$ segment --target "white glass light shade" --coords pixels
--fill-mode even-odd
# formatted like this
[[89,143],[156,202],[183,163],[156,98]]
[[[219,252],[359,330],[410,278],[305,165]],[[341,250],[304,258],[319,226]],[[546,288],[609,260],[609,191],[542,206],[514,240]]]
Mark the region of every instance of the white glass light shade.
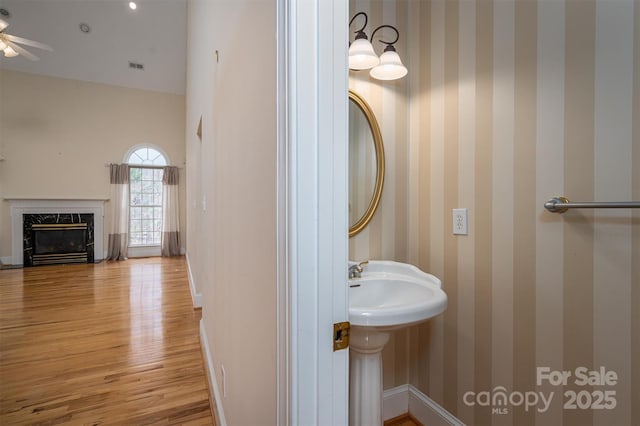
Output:
[[375,79],[382,80],[395,80],[404,77],[408,72],[407,68],[403,65],[397,52],[392,50],[387,50],[380,57],[380,64],[371,69],[370,74]]
[[18,54],[11,46],[7,46],[4,50],[4,56],[9,58],[18,56]]
[[0,50],[3,50],[9,46],[0,38]]
[[369,69],[375,66],[379,63],[379,58],[375,53],[372,44],[365,38],[361,38],[354,41],[349,48],[349,69],[360,70]]

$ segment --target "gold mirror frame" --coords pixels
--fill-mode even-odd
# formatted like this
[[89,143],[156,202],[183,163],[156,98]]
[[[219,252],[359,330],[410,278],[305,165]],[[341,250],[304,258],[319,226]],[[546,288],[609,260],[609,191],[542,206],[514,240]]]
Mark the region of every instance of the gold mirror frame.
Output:
[[363,215],[354,225],[349,227],[349,237],[353,237],[363,230],[363,229],[371,220],[379,204],[381,197],[384,183],[385,167],[385,161],[382,137],[378,123],[373,111],[365,100],[353,90],[349,90],[349,100],[354,102],[364,114],[368,122],[373,137],[376,159],[376,180],[373,195],[367,209]]

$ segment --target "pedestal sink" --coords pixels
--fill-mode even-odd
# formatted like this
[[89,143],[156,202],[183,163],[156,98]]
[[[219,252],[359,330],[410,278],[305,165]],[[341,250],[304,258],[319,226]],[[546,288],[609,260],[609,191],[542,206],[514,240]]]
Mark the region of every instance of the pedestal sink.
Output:
[[443,312],[447,305],[447,297],[441,287],[441,281],[436,277],[420,270],[413,265],[389,261],[370,261],[363,269],[361,276],[349,280],[349,320],[351,324],[350,339],[350,426],[379,426],[383,425],[382,410],[382,364],[381,353],[388,340],[391,331],[425,321]]

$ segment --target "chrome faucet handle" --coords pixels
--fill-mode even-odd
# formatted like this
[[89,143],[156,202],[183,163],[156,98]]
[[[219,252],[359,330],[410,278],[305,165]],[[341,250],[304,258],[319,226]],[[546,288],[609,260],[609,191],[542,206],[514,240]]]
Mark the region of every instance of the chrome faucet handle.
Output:
[[360,278],[363,271],[363,267],[370,262],[367,260],[353,265],[349,267],[349,279],[358,278]]

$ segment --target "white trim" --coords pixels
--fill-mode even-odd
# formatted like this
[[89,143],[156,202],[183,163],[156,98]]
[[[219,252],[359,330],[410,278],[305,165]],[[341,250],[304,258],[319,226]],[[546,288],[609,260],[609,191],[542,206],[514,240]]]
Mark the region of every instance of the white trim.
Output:
[[383,420],[385,421],[400,416],[409,412],[409,385],[407,384],[383,391]]
[[383,417],[384,421],[409,413],[422,424],[430,426],[465,426],[463,422],[458,419],[426,395],[412,385],[407,384],[383,391]]
[[464,426],[466,425],[422,392],[412,385],[408,385],[409,391],[409,405],[408,410],[415,419],[425,425],[432,426]]
[[192,270],[188,254],[185,254],[188,276],[189,286],[192,299],[192,303],[194,308],[202,308],[203,301],[202,294],[197,292],[195,284],[195,281],[193,277]]
[[4,198],[10,202],[11,231],[12,239],[12,259],[10,263],[13,265],[23,265],[23,214],[29,214],[67,213],[93,214],[94,222],[94,262],[101,262],[104,258],[104,200],[100,199],[34,199]]
[[215,404],[216,414],[216,422],[217,426],[227,426],[226,418],[225,418],[223,406],[214,367],[215,366],[209,346],[204,322],[201,318],[200,323],[200,342],[203,353],[203,357],[208,375],[209,391],[213,393],[213,399]]
[[128,246],[128,253],[127,257],[132,258],[153,257],[157,257],[161,256],[161,249],[160,245],[156,246]]
[[302,1],[288,0],[288,25],[287,124],[288,237],[288,257],[290,321],[290,402],[291,424],[342,426],[348,424],[348,350],[332,352],[332,323],[348,320],[348,288],[346,281],[348,250],[347,195],[347,169],[348,81],[347,76],[348,2],[340,0],[318,0]]
[[288,24],[289,20],[289,9],[287,0],[278,0],[276,6],[276,31],[277,35],[276,54],[276,92],[277,96],[276,109],[276,174],[277,205],[276,228],[276,319],[277,323],[276,332],[276,426],[291,426],[290,395],[290,375],[291,363],[289,342],[291,337],[290,320],[290,305],[289,288],[290,282],[287,268],[289,248],[287,243],[289,238],[288,227],[288,203],[289,187],[287,178],[289,173],[289,166],[287,161],[288,145],[290,140],[288,132],[288,68],[289,52],[288,48],[289,38]]
[[[161,250],[161,245],[155,246],[128,246],[128,258],[147,257],[159,257],[162,255]],[[180,249],[180,255],[186,255],[186,250],[183,246]]]

